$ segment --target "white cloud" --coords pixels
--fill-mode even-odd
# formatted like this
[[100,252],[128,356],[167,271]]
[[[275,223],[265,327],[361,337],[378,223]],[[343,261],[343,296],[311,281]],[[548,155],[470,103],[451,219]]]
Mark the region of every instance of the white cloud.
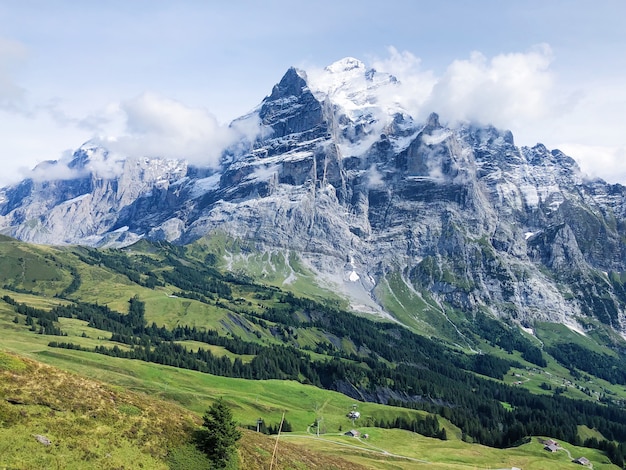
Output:
[[385,59],[375,59],[372,64],[377,69],[391,73],[400,80],[400,86],[395,87],[393,96],[382,96],[385,100],[393,99],[405,108],[415,119],[422,119],[432,112],[438,113],[443,121],[451,124],[461,121],[495,125],[499,127],[513,128],[562,111],[569,98],[559,96],[555,91],[555,78],[550,69],[552,54],[548,45],[540,45],[527,52],[503,54],[488,58],[480,52],[473,52],[468,59],[454,60],[440,77],[432,71],[421,70],[421,60],[409,52],[399,52],[394,47],[389,48],[389,57]]
[[518,145],[533,145],[539,141],[552,148],[558,148],[579,162],[583,172],[593,177],[599,177],[609,182],[626,184],[626,149],[620,127],[626,117],[626,94],[622,82],[603,82],[572,85],[564,82],[552,69],[553,55],[549,46],[544,44],[535,47],[528,51],[496,55],[490,58],[479,52],[473,52],[468,59],[454,60],[440,76],[431,71],[422,69],[422,61],[410,52],[400,52],[392,47],[388,49],[389,57],[370,61],[375,69],[391,73],[399,79],[399,86],[381,89],[386,93],[379,96],[381,102],[393,102],[400,105],[419,121],[432,112],[439,113],[442,122],[453,125],[463,121],[483,125],[490,124],[502,129],[512,129]]
[[[4,141],[5,148],[10,144],[16,158],[6,158],[4,172],[0,177],[0,185],[15,183],[24,178],[33,178],[37,181],[74,178],[81,175],[67,166],[73,152],[63,150],[67,144],[79,144],[89,139],[93,145],[100,145],[111,152],[108,158],[91,158],[88,169],[103,177],[119,175],[123,159],[127,157],[157,157],[186,160],[195,165],[215,168],[219,166],[220,157],[225,149],[233,145],[243,146],[252,141],[261,130],[259,118],[255,113],[238,120],[230,126],[220,124],[215,117],[204,109],[188,107],[179,102],[150,93],[145,93],[135,98],[119,103],[111,103],[81,119],[70,116],[63,111],[62,103],[52,100],[46,105],[40,105],[35,113],[16,115],[12,112],[0,111],[11,124],[20,126],[14,138],[10,131]],[[37,126],[42,127],[44,122],[55,139],[24,139],[25,127]],[[62,155],[56,163],[44,159],[55,155]],[[94,131],[100,133],[97,137],[92,136]]]
[[544,46],[527,53],[514,53],[495,56],[490,60],[478,52],[473,52],[469,60],[455,60],[437,82],[427,105],[439,111],[444,119],[477,122],[484,124],[495,123],[509,127],[517,122],[544,117],[551,112],[549,96],[553,86],[553,78],[549,69],[551,54],[549,47]]
[[150,93],[145,93],[135,98],[121,103],[119,108],[126,118],[126,129],[123,135],[100,139],[104,146],[117,153],[132,157],[156,157],[184,159],[193,164],[208,167],[218,167],[221,154],[226,148],[242,139],[253,137],[259,128],[259,124],[252,117],[247,121],[232,127],[221,125],[215,117],[204,109],[188,107],[179,102]]
[[[611,182],[626,182],[626,167],[622,127],[626,116],[626,92],[620,79],[600,77],[605,83],[574,83],[571,77],[561,77],[554,70],[553,54],[547,45],[539,45],[527,51],[489,56],[476,51],[466,58],[453,61],[440,73],[427,69],[424,62],[411,52],[389,48],[387,57],[370,59],[370,64],[376,70],[396,76],[400,83],[387,86],[372,86],[364,81],[361,86],[371,94],[368,103],[352,102],[353,96],[346,92],[344,102],[356,119],[362,114],[377,113],[377,104],[392,110],[402,107],[418,121],[424,121],[430,112],[438,112],[443,123],[453,125],[458,121],[470,121],[513,130],[517,144],[530,145],[541,142],[552,148],[559,148],[579,161],[583,171]],[[261,130],[255,114],[226,126],[204,108],[189,106],[153,93],[145,93],[127,101],[110,103],[115,97],[90,100],[78,107],[66,96],[55,98],[33,95],[35,88],[27,84],[28,91],[15,78],[29,52],[20,43],[0,38],[0,122],[4,130],[2,154],[3,166],[0,185],[15,182],[18,168],[60,155],[61,151],[71,145],[79,145],[95,133],[104,136],[97,139],[119,156],[183,158],[196,165],[217,168],[222,151],[232,145],[247,145]],[[42,176],[67,174],[58,166],[39,171]],[[372,129],[371,138],[377,138],[379,129]],[[384,119],[388,117],[384,112],[373,117]],[[307,68],[311,79],[317,71]],[[372,174],[373,185],[378,179]]]
[[58,161],[46,161],[42,162],[32,169],[22,167],[21,171],[23,178],[31,178],[36,181],[47,181],[72,179],[81,176],[81,172],[75,169],[69,168],[67,165],[68,159],[71,155],[71,152],[66,152],[63,158]]
[[25,91],[15,80],[14,75],[16,66],[27,56],[27,48],[19,42],[3,38],[0,38],[0,109],[11,111],[19,111],[24,99]]
[[[416,120],[423,122],[431,112],[437,112],[443,123],[453,126],[462,121],[512,130],[517,135],[537,141],[523,141],[524,145],[533,145],[538,141],[546,141],[546,135],[538,131],[545,130],[547,123],[554,123],[577,108],[585,95],[581,90],[567,90],[558,84],[558,78],[552,71],[552,51],[548,45],[542,44],[532,48],[528,51],[503,54],[488,57],[479,52],[472,52],[469,58],[455,60],[440,74],[424,68],[421,59],[410,52],[388,47],[388,57],[370,59],[371,67],[384,74],[388,73],[396,77],[399,82],[373,83],[364,79],[365,68],[355,68],[339,74],[317,69],[307,70],[309,82],[314,88],[332,96],[351,116],[356,118],[365,112],[371,113],[379,124],[399,110],[404,110]],[[368,94],[367,103],[357,102],[364,93]],[[359,79],[357,87],[353,84],[353,79]],[[351,86],[345,85],[349,77]]]
[[369,189],[379,189],[384,188],[385,184],[384,181],[384,177],[382,173],[377,169],[375,165],[371,165],[366,175],[367,181],[366,187]]
[[37,181],[42,181],[65,180],[78,178],[93,174],[100,178],[111,179],[121,175],[124,169],[125,158],[121,155],[109,153],[107,150],[92,143],[87,143],[80,148],[87,153],[89,158],[83,167],[75,167],[71,168],[69,165],[74,159],[74,151],[69,150],[65,151],[60,159],[56,161],[45,161],[40,163],[32,170],[22,168],[21,171],[24,178],[31,178]]
[[626,184],[626,147],[597,146],[573,143],[564,143],[558,146],[559,149],[576,160],[579,164],[583,172],[593,178],[600,178],[608,182]]
[[426,102],[430,99],[433,89],[438,81],[433,71],[421,69],[422,60],[408,51],[399,51],[393,47],[388,47],[389,57],[383,59],[375,57],[372,61],[372,67],[379,71],[389,73],[400,80],[399,86],[382,88],[380,99],[391,104],[398,104],[408,111],[414,118],[418,119],[428,112],[423,109]]
[[281,166],[279,165],[272,165],[268,166],[264,166],[256,168],[248,177],[249,180],[265,181],[269,181],[273,179],[275,175],[279,173]]

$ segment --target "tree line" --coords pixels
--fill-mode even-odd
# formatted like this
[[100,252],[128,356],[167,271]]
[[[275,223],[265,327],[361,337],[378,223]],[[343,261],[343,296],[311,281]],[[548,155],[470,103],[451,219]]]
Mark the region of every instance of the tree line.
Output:
[[[170,330],[154,325],[146,326],[144,303],[135,297],[129,300],[129,312],[123,315],[104,306],[77,303],[73,305],[56,307],[47,312],[27,307],[5,298],[17,311],[30,312],[31,316],[70,316],[88,321],[91,326],[113,332],[128,348],[98,346],[94,351],[103,354],[137,359],[207,372],[218,375],[256,379],[292,379],[329,389],[345,391],[343,384],[350,383],[355,397],[410,408],[421,409],[444,417],[461,429],[466,440],[496,447],[512,446],[528,435],[547,435],[576,444],[583,444],[578,437],[577,426],[584,424],[601,432],[609,441],[626,442],[626,412],[620,408],[558,396],[533,395],[526,390],[479,377],[475,372],[496,370],[499,376],[511,363],[488,355],[465,355],[450,349],[441,343],[416,335],[397,325],[375,322],[310,301],[285,294],[275,309],[270,309],[259,314],[259,318],[271,324],[280,317],[293,329],[314,328],[350,340],[363,355],[347,352],[335,347],[325,360],[312,360],[306,352],[287,345],[264,345],[237,338],[225,338],[210,330],[200,331],[192,327],[180,326]],[[174,341],[192,339],[210,344],[218,343],[238,354],[251,353],[256,356],[245,365],[239,358],[217,357],[203,347],[193,352]],[[56,342],[57,347],[76,347],[71,344]],[[393,422],[384,425],[413,425]],[[615,455],[621,452],[622,447],[618,446]]]

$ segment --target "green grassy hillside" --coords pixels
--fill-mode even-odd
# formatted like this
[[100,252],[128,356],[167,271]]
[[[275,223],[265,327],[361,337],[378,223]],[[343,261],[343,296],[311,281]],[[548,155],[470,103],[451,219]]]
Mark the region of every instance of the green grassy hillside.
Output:
[[31,469],[66,468],[144,468],[167,469],[167,451],[183,446],[190,438],[192,430],[197,426],[197,416],[183,408],[155,400],[146,395],[133,393],[120,387],[111,387],[78,375],[65,372],[28,359],[0,351],[0,467]]
[[[146,393],[130,392],[126,387],[110,385],[12,354],[0,351],[0,468],[36,470],[53,468],[74,469],[96,468],[101,469],[205,469],[211,464],[192,444],[193,431],[199,427],[200,421],[198,415],[169,400],[158,399]],[[323,468],[350,469],[361,467],[336,455],[312,452],[301,445],[283,443],[273,468]],[[274,441],[270,436],[245,431],[236,458],[239,468],[250,469],[269,467]]]
[[[598,468],[614,468],[603,451],[579,447],[586,441],[616,440],[606,450],[618,460],[622,406],[626,392],[620,371],[620,356],[613,348],[622,344],[613,336],[585,336],[550,325],[535,325],[536,337],[487,317],[464,319],[461,312],[440,312],[426,293],[417,293],[398,275],[389,276],[386,294],[398,307],[397,316],[410,315],[411,331],[389,322],[374,322],[345,313],[338,298],[325,299],[322,290],[305,290],[306,282],[285,284],[306,299],[277,287],[287,271],[309,275],[290,255],[267,258],[230,242],[205,240],[186,247],[143,241],[124,250],[43,247],[23,244],[5,237],[0,242],[0,348],[20,356],[3,355],[7,374],[14,374],[25,363],[17,387],[3,389],[3,411],[10,419],[0,425],[0,432],[12,428],[16,437],[42,433],[25,424],[43,427],[56,440],[63,425],[79,440],[58,453],[77,463],[92,451],[99,465],[105,465],[109,448],[146,468],[175,468],[175,460],[195,458],[186,444],[192,425],[217,397],[224,397],[241,426],[254,428],[259,417],[267,427],[277,427],[284,412],[292,430],[279,440],[283,468],[311,468],[310,463],[320,458],[317,468],[398,468],[506,468],[567,468],[571,460],[565,451],[550,456],[536,439],[520,439],[533,434],[567,437],[570,443],[562,445],[575,457],[584,455]],[[122,411],[106,410],[107,422],[90,421],[86,418],[96,405],[74,411],[75,395],[63,392],[78,386],[80,380],[101,382],[82,388],[128,394]],[[248,255],[252,266],[271,261],[276,273],[261,284],[251,278],[218,270],[220,255],[237,252]],[[157,439],[141,428],[150,411],[139,407],[134,396],[155,398],[155,408],[172,406],[185,420],[165,424],[172,429]],[[276,438],[247,432],[239,448],[240,467],[249,468],[271,459]],[[16,442],[7,445],[7,468],[42,468],[55,465],[49,448],[34,440],[38,451],[31,455]],[[9,395],[27,394],[31,374],[43,391],[48,383],[66,382],[50,392],[54,414],[45,412],[41,394],[22,403]],[[583,347],[591,361],[571,366],[572,356],[551,357],[550,347],[574,352]],[[76,374],[63,379],[43,380],[39,361]],[[97,452],[84,443],[95,422],[105,437],[96,439]],[[547,413],[543,421],[533,421],[526,411],[541,408]],[[33,420],[12,421],[21,405]],[[343,436],[352,427],[370,436],[366,439]],[[362,416],[353,422],[345,415],[356,406]],[[601,378],[587,372],[594,362],[600,366]],[[431,435],[445,434],[446,440],[430,438],[407,429]],[[437,414],[436,429],[429,430],[428,420]],[[610,417],[602,403],[616,409]],[[118,442],[111,435],[131,436]],[[481,446],[479,442],[509,449]],[[33,459],[31,467],[22,458]]]
[[[61,353],[43,350],[28,353],[49,362],[76,372],[70,373],[6,353],[0,355],[0,376],[12,379],[0,381],[2,450],[0,463],[10,468],[53,468],[57,461],[65,462],[63,468],[83,468],[87,461],[100,468],[169,468],[168,456],[189,451],[185,443],[191,429],[199,423],[198,415],[217,397],[224,396],[242,426],[255,425],[258,416],[268,424],[279,423],[283,412],[293,427],[293,432],[281,434],[277,449],[279,468],[366,468],[375,469],[398,468],[500,468],[515,466],[527,469],[570,468],[571,463],[565,450],[554,455],[546,453],[538,439],[514,449],[495,449],[463,442],[457,429],[447,423],[450,439],[443,441],[400,430],[388,430],[362,426],[358,419],[354,426],[345,414],[356,403],[343,395],[292,382],[274,381],[247,381],[210,376],[190,371],[117,359],[106,361],[91,353],[69,351]],[[268,465],[277,438],[250,432],[244,434],[239,451],[240,468],[263,468],[259,463]],[[413,412],[380,405],[356,402],[365,423],[372,416],[392,417]],[[563,444],[572,456],[587,456],[598,469],[615,468],[601,452]],[[369,437],[356,439],[342,434],[353,427]],[[54,447],[40,444],[33,435],[42,435],[51,440]],[[321,436],[311,426],[316,416],[322,418]],[[109,385],[87,378],[91,376],[100,378]],[[183,409],[171,401],[185,404]]]

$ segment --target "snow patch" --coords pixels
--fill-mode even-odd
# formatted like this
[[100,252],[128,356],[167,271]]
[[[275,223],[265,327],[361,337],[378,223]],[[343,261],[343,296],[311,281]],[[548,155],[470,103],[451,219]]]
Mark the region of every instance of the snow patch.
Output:
[[417,135],[420,131],[418,130],[407,136],[395,137],[390,137],[390,142],[391,140],[394,152],[399,153],[407,149],[409,146],[415,139]]
[[270,157],[249,161],[243,161],[232,164],[228,169],[233,170],[249,166],[257,166],[278,165],[285,162],[297,162],[313,158],[313,152],[309,151],[296,150],[286,153],[280,154]]
[[193,185],[190,194],[192,198],[196,198],[208,192],[218,189],[220,184],[221,174],[217,173],[208,177],[196,180]]
[[358,274],[353,270],[350,274],[348,278],[351,282],[357,282],[360,278]]
[[346,57],[341,59],[326,67],[326,70],[332,73],[339,73],[353,70],[354,69],[365,69],[364,63],[357,59],[350,57]]
[[527,205],[531,207],[537,207],[539,204],[540,198],[536,187],[529,185],[520,185],[519,189]]
[[578,324],[574,323],[567,322],[563,322],[564,327],[565,326],[572,331],[573,331],[583,336],[587,336],[587,335],[583,329]]
[[288,285],[293,284],[296,280],[297,282],[297,277],[296,277],[294,272],[292,271],[291,271],[288,276],[288,277],[283,280],[282,285]]
[[307,83],[311,92],[321,102],[327,102],[334,115],[337,139],[337,144],[343,157],[360,156],[379,138],[385,127],[393,121],[393,117],[398,114],[407,114],[396,101],[387,99],[393,92],[398,83],[397,79],[390,74],[380,73],[373,69],[367,69],[363,63],[355,59],[345,58],[321,70],[312,70],[307,73]]
[[561,204],[562,204],[563,200],[562,199],[560,200],[554,200],[550,203],[549,208],[553,211],[557,211]]
[[282,166],[278,164],[269,166],[256,168],[253,173],[250,174],[246,179],[250,181],[266,181],[271,179],[277,174],[278,174],[281,167]]
[[69,205],[80,201],[90,196],[91,194],[89,193],[85,193],[87,194],[80,195],[71,199],[65,201],[58,205]]
[[424,134],[422,137],[422,142],[427,145],[431,146],[439,144],[443,142],[452,135],[451,131],[447,129],[436,129],[430,134]]

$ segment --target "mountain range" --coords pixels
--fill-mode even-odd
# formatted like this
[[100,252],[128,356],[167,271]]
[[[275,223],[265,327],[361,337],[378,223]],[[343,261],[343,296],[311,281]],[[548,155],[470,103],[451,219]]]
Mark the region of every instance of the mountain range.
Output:
[[225,241],[219,254],[224,268],[284,286],[305,282],[333,292],[348,301],[353,311],[391,318],[429,335],[443,323],[462,339],[449,316],[485,313],[532,330],[535,321],[561,323],[583,333],[604,325],[623,336],[626,332],[626,240],[626,187],[586,177],[571,157],[538,143],[533,147],[517,147],[511,132],[473,123],[444,124],[437,115],[413,116],[392,98],[399,81],[391,75],[371,69],[356,59],[345,58],[312,75],[292,67],[254,110],[230,124],[255,128],[254,136],[243,138],[223,151],[219,167],[192,165],[183,158],[131,157],[108,148],[98,141],[86,142],[69,159],[42,163],[21,183],[0,189],[0,233],[29,242],[54,245],[77,244],[98,247],[126,247],[144,238],[182,244],[215,237]]

